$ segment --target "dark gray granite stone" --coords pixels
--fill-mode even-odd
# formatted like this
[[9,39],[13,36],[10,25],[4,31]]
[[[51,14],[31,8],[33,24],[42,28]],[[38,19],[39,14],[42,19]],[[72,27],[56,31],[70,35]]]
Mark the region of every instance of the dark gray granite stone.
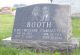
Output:
[[[71,35],[71,23],[70,10],[70,6],[66,5],[62,5],[50,4],[34,4],[36,5],[32,5],[20,8],[17,9],[15,18],[13,31],[12,36],[12,41],[23,43],[29,44],[29,46],[47,46],[45,47],[50,46],[54,46],[55,44],[61,42],[62,43],[66,43],[70,37]],[[55,45],[58,46],[60,45]],[[54,44],[52,43],[56,43]]]

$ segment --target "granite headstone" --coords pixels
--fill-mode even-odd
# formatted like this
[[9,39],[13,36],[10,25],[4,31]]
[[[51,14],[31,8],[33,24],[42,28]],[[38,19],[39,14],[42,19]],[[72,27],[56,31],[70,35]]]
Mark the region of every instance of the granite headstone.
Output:
[[57,42],[56,43],[60,42],[64,43],[62,42],[67,42],[71,35],[71,23],[70,10],[70,6],[66,5],[62,5],[50,4],[34,4],[36,5],[32,5],[20,8],[17,8],[16,14],[15,18],[13,31],[12,36],[12,41],[19,42],[23,43],[30,44],[32,43],[33,44],[29,46],[35,45],[44,46],[44,45],[47,46],[45,45],[49,46],[53,46],[52,42],[53,43]]

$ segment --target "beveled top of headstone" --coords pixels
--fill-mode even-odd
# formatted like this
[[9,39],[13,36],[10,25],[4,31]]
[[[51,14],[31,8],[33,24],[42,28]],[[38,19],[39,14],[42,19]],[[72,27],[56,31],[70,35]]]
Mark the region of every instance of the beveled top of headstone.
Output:
[[15,19],[13,31],[12,38],[12,40],[17,40],[26,41],[30,40],[35,41],[44,41],[59,42],[66,42],[68,37],[70,37],[71,30],[70,27],[71,29],[70,24],[71,19],[70,16],[70,6],[66,5],[62,5],[50,4],[34,4],[36,5],[32,5],[20,8],[17,9]]

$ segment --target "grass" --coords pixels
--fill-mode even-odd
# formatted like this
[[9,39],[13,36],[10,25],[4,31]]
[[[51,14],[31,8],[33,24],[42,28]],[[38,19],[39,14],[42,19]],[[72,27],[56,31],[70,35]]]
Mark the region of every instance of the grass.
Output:
[[7,37],[10,37],[12,32],[13,24],[14,20],[14,16],[10,15],[11,14],[8,14],[4,15],[0,15],[0,39],[3,39]]
[[6,47],[0,46],[0,55],[17,55],[18,51],[16,48]]
[[20,50],[22,49],[13,48],[10,46],[8,47],[0,46],[0,55],[31,55],[36,53],[32,52],[28,49],[26,50],[27,49]]
[[[9,46],[6,47],[2,45],[0,47],[0,55],[51,55],[51,53],[49,51],[41,52],[36,53],[34,49],[32,52],[32,50],[27,48],[25,49],[16,48]],[[60,55],[60,53],[59,52],[55,52],[55,55]]]
[[77,37],[80,38],[80,18],[76,17],[73,17],[72,22],[72,30],[73,36],[77,38]]
[[[3,39],[11,36],[13,27],[14,17],[15,16],[8,14],[4,14],[6,15],[0,15],[0,39],[2,40]],[[31,50],[27,49],[23,49],[23,50],[15,48],[10,47],[12,46],[6,47],[0,44],[0,55],[50,55],[50,53],[49,52],[41,53],[35,53],[35,51],[32,52]],[[72,32],[74,37],[76,37],[80,38],[80,19],[75,17],[73,17],[72,22]],[[73,55],[77,55],[75,54],[80,55],[80,51],[79,53],[80,49],[79,47],[76,52],[75,50],[73,54]],[[53,55],[61,55],[59,54],[61,53],[57,52]]]

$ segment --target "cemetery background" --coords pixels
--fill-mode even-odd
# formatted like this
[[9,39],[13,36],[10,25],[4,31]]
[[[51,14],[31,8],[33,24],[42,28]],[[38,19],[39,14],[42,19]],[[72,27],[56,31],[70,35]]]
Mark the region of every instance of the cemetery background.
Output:
[[[0,40],[2,40],[3,39],[11,36],[12,32],[14,19],[14,15],[10,14],[0,14]],[[49,50],[47,54],[47,52],[43,53],[35,53],[35,49],[33,53],[30,49],[25,49],[21,50],[19,49],[13,48],[10,46],[7,47],[3,46],[0,42],[0,55],[49,55],[50,54]],[[76,17],[72,17],[72,26],[73,32],[72,32],[74,37],[79,38],[80,38],[80,17],[78,17],[74,16]],[[80,51],[79,48],[80,50],[80,47],[74,51],[73,55],[80,55],[79,51]],[[55,55],[59,55],[59,52],[56,52]],[[4,52],[5,52],[5,53],[4,54]]]

